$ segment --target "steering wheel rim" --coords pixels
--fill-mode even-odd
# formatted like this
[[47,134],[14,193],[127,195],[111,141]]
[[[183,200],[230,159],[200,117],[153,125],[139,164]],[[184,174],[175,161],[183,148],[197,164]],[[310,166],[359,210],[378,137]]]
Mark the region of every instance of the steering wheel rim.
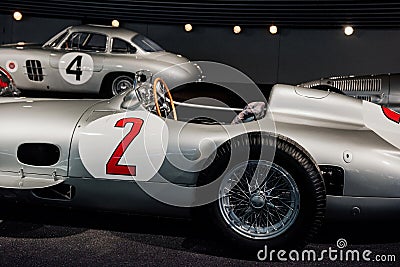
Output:
[[168,87],[166,83],[163,79],[158,77],[158,78],[155,79],[153,83],[153,90],[154,100],[156,108],[157,115],[161,117],[162,117],[160,106],[158,102],[157,85],[159,83],[162,85],[167,94],[167,96],[170,101],[173,117],[174,120],[177,120],[177,115],[176,110],[172,96]]

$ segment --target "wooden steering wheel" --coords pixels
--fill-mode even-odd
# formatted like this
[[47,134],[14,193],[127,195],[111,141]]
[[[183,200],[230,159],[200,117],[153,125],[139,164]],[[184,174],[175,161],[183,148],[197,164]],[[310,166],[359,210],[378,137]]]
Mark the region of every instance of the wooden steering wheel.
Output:
[[[177,115],[176,110],[172,96],[168,87],[165,81],[161,78],[157,78],[154,80],[153,87],[154,101],[155,103],[157,115],[160,115],[158,116],[163,117],[158,99],[159,97],[158,98],[157,87],[159,83],[161,88],[164,94],[165,97],[165,95],[167,96],[169,100],[172,113],[174,121],[175,120],[177,120]],[[165,114],[165,117],[167,117],[167,114]]]

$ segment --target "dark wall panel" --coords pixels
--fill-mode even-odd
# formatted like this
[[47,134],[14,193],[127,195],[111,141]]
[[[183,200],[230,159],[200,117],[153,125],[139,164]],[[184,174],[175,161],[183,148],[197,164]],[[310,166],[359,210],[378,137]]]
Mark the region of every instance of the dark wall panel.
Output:
[[278,81],[295,83],[306,80],[315,79],[322,77],[353,74],[390,73],[400,72],[400,30],[357,30],[353,36],[345,36],[341,30],[290,30],[284,31],[281,35],[281,48],[280,52],[279,77]]
[[38,43],[42,43],[46,41],[61,30],[70,25],[76,25],[81,24],[80,20],[62,19],[51,19],[45,18],[27,17],[20,21],[15,21],[11,19],[11,16],[8,16],[6,20],[8,21],[5,31],[6,38],[5,42],[10,43],[18,42],[20,41]]
[[12,23],[11,16],[9,15],[1,15],[0,13],[0,43],[2,44],[11,42],[12,34]]
[[148,35],[163,45],[166,49],[186,56],[192,60],[201,60],[214,61],[230,65],[235,67],[251,77],[257,77],[257,82],[262,83],[272,83],[276,81],[277,77],[277,73],[279,37],[268,35],[262,29],[247,29],[242,34],[238,35],[233,34],[230,28],[214,27],[204,27],[196,28],[193,32],[189,33],[185,32],[182,27],[172,26],[149,25],[148,31]]

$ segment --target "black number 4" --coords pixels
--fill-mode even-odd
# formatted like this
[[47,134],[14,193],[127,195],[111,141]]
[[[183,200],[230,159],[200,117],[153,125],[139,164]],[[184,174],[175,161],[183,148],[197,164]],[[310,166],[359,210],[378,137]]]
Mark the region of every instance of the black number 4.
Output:
[[[71,62],[66,69],[66,73],[69,74],[75,75],[77,81],[80,81],[80,78],[83,73],[81,69],[82,61],[82,56],[80,55],[76,57],[75,57]],[[76,65],[75,69],[73,69],[75,63]]]

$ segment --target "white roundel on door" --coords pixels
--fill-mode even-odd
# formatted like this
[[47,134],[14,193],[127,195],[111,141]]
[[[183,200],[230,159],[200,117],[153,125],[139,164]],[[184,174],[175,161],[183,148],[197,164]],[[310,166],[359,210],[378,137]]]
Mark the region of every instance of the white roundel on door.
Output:
[[16,61],[14,60],[10,60],[6,62],[6,67],[7,71],[11,72],[12,73],[16,72],[18,69],[18,65]]
[[84,165],[91,175],[96,178],[100,178],[122,180],[148,181],[156,175],[160,169],[165,159],[168,141],[168,128],[164,121],[159,117],[144,111],[133,111],[129,112],[106,116],[92,122],[82,129],[79,138],[79,149],[80,157]]
[[60,58],[59,65],[59,71],[63,79],[69,83],[74,85],[78,85],[86,83],[93,75],[94,63],[92,57],[89,55],[84,53],[72,52],[73,53],[68,53],[64,55]]

